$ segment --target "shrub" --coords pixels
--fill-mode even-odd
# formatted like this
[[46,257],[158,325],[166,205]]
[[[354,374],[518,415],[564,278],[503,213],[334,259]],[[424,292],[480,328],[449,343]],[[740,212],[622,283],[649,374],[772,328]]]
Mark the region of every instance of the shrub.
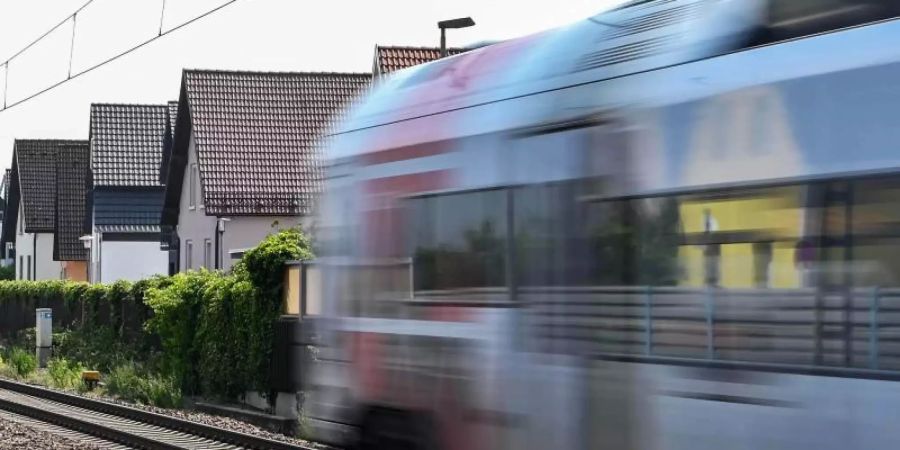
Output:
[[280,231],[267,237],[256,247],[246,253],[235,269],[235,276],[250,282],[255,288],[255,296],[243,295],[235,297],[235,315],[241,323],[239,342],[245,345],[241,350],[246,357],[242,370],[252,375],[254,381],[250,386],[266,393],[271,385],[271,363],[275,324],[282,311],[282,299],[285,264],[288,260],[310,259],[314,257],[309,240],[298,228]]
[[15,280],[15,276],[16,270],[14,264],[0,267],[0,280]]
[[146,372],[132,362],[115,367],[106,378],[105,386],[107,393],[128,401],[166,408],[172,408],[180,406],[182,402],[182,395],[174,377],[157,376]]
[[[15,308],[31,313],[37,307],[53,307],[55,325],[64,329],[54,335],[57,359],[68,361],[55,363],[51,383],[66,384],[75,363],[110,374],[111,388],[125,398],[134,398],[147,403],[174,404],[183,392],[233,398],[250,389],[269,392],[274,326],[281,312],[284,266],[286,260],[312,258],[311,243],[299,229],[289,229],[273,234],[247,253],[230,274],[202,270],[165,277],[159,276],[134,283],[120,282],[109,285],[54,281],[0,281],[0,302],[20,302]],[[18,346],[33,346],[33,332],[19,333],[27,341]],[[149,374],[142,383],[134,379],[138,373]],[[17,367],[9,357],[8,366],[18,375]],[[139,361],[140,372],[128,361]],[[23,372],[28,372],[27,365],[20,365]]]
[[53,387],[61,389],[73,389],[79,387],[81,383],[81,374],[84,369],[81,364],[64,358],[53,358],[48,363],[48,368],[49,384]]
[[147,331],[158,336],[163,350],[161,359],[163,372],[175,375],[181,380],[181,387],[186,392],[233,398],[250,388],[265,392],[269,390],[274,325],[281,312],[284,264],[289,259],[312,258],[308,240],[299,230],[289,229],[269,236],[253,250],[248,251],[230,274],[202,271],[177,274],[169,279],[169,283],[147,288],[145,301],[153,313],[146,326]]
[[11,378],[17,377],[13,368],[8,365],[6,360],[0,355],[0,377]]
[[161,355],[160,362],[162,372],[172,375],[181,380],[181,386],[185,391],[193,393],[198,391],[198,384],[197,368],[195,364],[199,359],[198,349],[202,346],[196,342],[196,337],[204,292],[207,286],[223,274],[202,270],[201,271],[180,273],[171,277],[171,281],[166,287],[152,287],[147,291],[145,301],[153,312],[152,317],[145,323],[145,329],[159,337],[163,351]]
[[17,347],[11,350],[8,355],[9,365],[13,370],[14,374],[19,378],[25,378],[37,369],[37,360],[35,355],[21,348]]
[[55,356],[79,362],[90,369],[108,372],[114,367],[126,361],[134,360],[140,357],[153,354],[152,350],[141,348],[129,341],[122,339],[115,328],[107,326],[100,326],[90,329],[78,329],[54,333],[53,339]]

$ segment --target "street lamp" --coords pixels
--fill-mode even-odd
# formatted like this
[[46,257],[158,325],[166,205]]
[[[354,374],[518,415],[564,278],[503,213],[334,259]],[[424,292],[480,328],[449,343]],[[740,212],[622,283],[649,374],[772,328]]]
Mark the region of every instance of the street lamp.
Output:
[[455,29],[471,27],[475,25],[474,20],[470,17],[465,17],[463,18],[459,18],[441,21],[438,22],[438,26],[441,31],[440,48],[440,54],[442,58],[447,56],[446,37],[445,29]]

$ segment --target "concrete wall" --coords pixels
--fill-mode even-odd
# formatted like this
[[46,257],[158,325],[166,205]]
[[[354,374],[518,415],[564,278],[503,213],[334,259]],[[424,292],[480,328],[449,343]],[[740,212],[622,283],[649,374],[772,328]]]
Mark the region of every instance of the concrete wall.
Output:
[[[179,211],[178,235],[180,239],[180,271],[203,268],[215,269],[216,226],[217,217],[207,215],[202,202],[203,198],[199,176],[199,170],[195,171],[191,169],[197,162],[194,137],[191,136],[188,152],[188,159],[182,186]],[[229,270],[235,261],[229,257],[229,251],[254,247],[269,234],[282,229],[299,225],[307,227],[309,219],[297,216],[239,216],[227,218],[219,251],[220,269]],[[212,249],[210,261],[204,262],[206,240],[209,240]],[[193,206],[191,200],[191,177],[195,184]],[[188,242],[191,243],[190,257]]]
[[136,281],[158,274],[167,274],[168,268],[168,253],[160,250],[159,241],[142,242],[122,241],[111,241],[101,240],[99,282],[109,283],[121,280]]

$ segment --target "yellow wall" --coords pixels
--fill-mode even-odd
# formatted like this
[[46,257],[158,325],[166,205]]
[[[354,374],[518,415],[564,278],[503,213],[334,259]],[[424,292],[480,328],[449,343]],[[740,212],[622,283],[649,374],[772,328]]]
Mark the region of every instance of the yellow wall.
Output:
[[[786,288],[799,286],[799,275],[794,263],[795,245],[801,234],[803,211],[797,204],[796,196],[789,191],[770,190],[764,196],[742,197],[709,200],[701,199],[685,199],[681,202],[680,213],[683,231],[687,235],[704,233],[704,211],[709,210],[717,225],[717,232],[749,232],[764,233],[774,239],[769,272],[769,287]],[[720,287],[747,288],[755,287],[754,274],[754,253],[753,244],[749,242],[731,242],[720,245]],[[681,285],[699,287],[704,285],[704,245],[684,245],[679,250],[679,258],[682,274]]]
[[286,266],[284,274],[285,280],[283,295],[283,314],[294,315],[299,315],[301,311],[301,271],[301,264],[291,264]]

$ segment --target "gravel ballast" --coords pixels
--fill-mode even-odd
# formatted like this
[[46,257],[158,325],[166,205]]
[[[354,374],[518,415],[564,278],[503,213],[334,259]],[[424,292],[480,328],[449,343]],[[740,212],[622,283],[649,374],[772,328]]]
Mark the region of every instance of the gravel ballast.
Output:
[[100,400],[106,401],[178,418],[229,430],[289,443],[305,446],[312,449],[331,450],[339,450],[334,447],[298,438],[294,438],[278,433],[274,433],[251,424],[233,418],[213,415],[192,410],[168,409],[132,403],[109,397],[90,393],[83,395]]
[[20,450],[24,449],[43,450],[72,450],[79,449],[93,450],[103,448],[94,444],[47,432],[0,416],[0,450]]
[[[169,409],[133,403],[94,392],[79,392],[55,389],[42,384],[26,381],[24,382],[44,388],[77,395],[140,409],[220,428],[298,445],[317,450],[339,450],[334,447],[298,438],[291,437],[269,431],[251,424],[233,418],[214,415],[187,409]],[[29,448],[27,447],[9,447],[13,448]],[[5,450],[6,447],[0,447],[0,450]]]

